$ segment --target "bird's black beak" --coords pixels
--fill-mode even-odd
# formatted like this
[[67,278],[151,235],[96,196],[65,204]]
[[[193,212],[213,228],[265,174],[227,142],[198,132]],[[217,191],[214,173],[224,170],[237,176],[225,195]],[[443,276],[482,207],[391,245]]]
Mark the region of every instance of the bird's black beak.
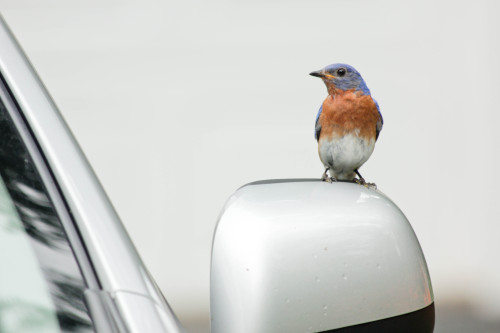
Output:
[[317,77],[324,78],[325,76],[322,72],[322,70],[317,70],[319,71],[314,71],[309,74],[309,75]]

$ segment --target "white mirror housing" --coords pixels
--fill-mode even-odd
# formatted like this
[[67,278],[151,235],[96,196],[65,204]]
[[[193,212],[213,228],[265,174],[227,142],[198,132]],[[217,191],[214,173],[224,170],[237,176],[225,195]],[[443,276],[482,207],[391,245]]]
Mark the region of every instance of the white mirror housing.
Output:
[[213,242],[211,270],[211,333],[350,332],[432,332],[434,325],[434,302],[431,282],[423,253],[413,230],[401,210],[382,192],[356,184],[341,182],[331,184],[314,179],[257,181],[240,188],[229,199],[220,215]]

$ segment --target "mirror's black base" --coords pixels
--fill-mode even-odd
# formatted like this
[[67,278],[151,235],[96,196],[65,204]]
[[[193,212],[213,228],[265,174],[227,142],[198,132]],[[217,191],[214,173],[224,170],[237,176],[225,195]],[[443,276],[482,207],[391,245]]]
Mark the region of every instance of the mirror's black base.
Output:
[[320,332],[318,333],[376,333],[380,332],[387,333],[432,333],[434,329],[435,319],[435,313],[434,302],[432,304],[420,310],[398,316],[362,324],[336,329]]

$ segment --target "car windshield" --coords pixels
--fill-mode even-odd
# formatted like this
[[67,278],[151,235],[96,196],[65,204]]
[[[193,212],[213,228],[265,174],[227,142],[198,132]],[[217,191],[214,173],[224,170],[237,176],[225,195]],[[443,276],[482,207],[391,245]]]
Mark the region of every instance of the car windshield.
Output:
[[23,332],[93,332],[93,327],[84,301],[83,292],[86,286],[64,229],[32,157],[29,143],[19,133],[12,116],[14,105],[7,95],[5,89],[0,92],[0,269],[0,333]]

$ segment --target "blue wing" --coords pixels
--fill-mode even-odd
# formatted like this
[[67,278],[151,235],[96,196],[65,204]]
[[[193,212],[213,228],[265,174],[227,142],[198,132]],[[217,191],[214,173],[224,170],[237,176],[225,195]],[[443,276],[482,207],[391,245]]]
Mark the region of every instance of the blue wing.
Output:
[[321,129],[321,124],[319,122],[319,118],[322,112],[322,104],[319,110],[316,118],[315,127],[315,138],[318,142],[319,140]]
[[374,101],[378,111],[380,119],[379,120],[376,125],[376,141],[378,138],[379,134],[382,129],[383,125],[383,119],[378,102],[372,97],[373,101]]

